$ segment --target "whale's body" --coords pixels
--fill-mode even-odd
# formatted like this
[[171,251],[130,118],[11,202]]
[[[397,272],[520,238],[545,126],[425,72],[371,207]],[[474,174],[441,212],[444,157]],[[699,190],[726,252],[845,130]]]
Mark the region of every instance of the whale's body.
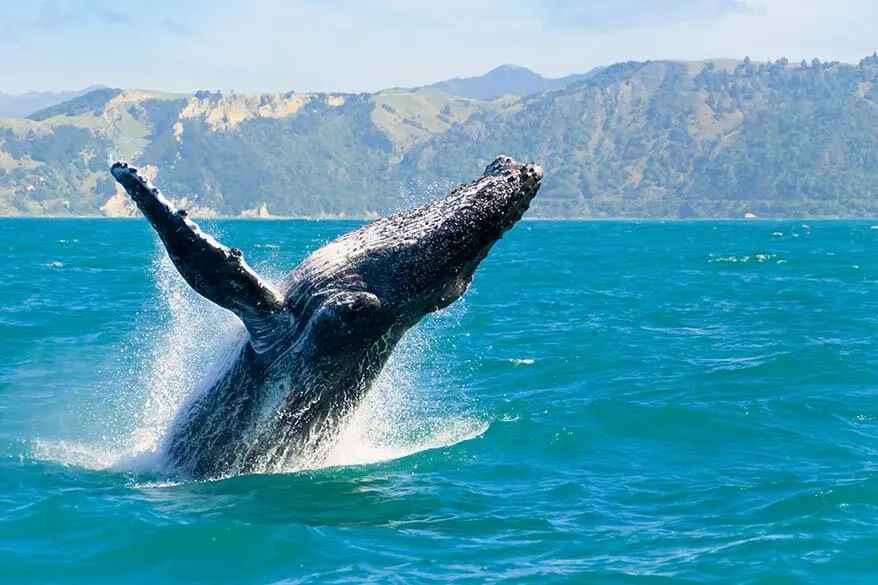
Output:
[[456,301],[465,291],[477,267],[496,241],[520,219],[539,189],[542,169],[501,156],[491,163],[480,178],[456,189],[446,198],[381,219],[345,235],[312,253],[277,285],[268,285],[246,264],[240,251],[218,243],[169,202],[147,179],[125,163],[114,163],[111,171],[156,230],[177,269],[193,289],[211,301],[237,314],[248,332],[225,371],[184,405],[163,443],[170,462],[180,472],[200,479],[282,468],[327,437],[333,420],[340,420],[359,403],[405,333],[429,313]]

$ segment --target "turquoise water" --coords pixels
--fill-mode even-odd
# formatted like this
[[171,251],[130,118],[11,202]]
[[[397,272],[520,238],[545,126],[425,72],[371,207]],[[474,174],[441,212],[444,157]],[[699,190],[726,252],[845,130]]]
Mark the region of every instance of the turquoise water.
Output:
[[[216,482],[182,483],[154,472],[157,462],[150,453],[181,400],[219,355],[235,321],[192,294],[170,268],[146,223],[134,220],[4,220],[0,230],[0,581],[61,583],[198,582],[209,583],[344,582],[584,582],[873,583],[878,575],[878,230],[864,222],[524,222],[511,231],[483,264],[465,300],[430,318],[406,342],[332,453],[327,467],[286,474],[239,477]],[[205,224],[225,242],[240,246],[260,272],[276,278],[321,243],[355,226],[351,222],[234,222]]]

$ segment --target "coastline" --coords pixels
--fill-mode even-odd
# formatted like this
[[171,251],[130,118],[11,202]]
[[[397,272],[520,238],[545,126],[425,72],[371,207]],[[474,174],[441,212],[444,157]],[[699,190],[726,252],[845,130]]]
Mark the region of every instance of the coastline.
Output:
[[[628,223],[632,222],[647,223],[750,222],[805,221],[878,221],[878,216],[790,216],[788,217],[767,217],[747,218],[725,217],[694,218],[654,217],[525,217],[520,221],[529,222],[613,222]],[[249,222],[296,221],[319,222],[323,221],[344,222],[364,222],[373,221],[385,216],[272,216],[268,217],[250,216],[203,216],[191,215],[192,220],[200,222],[213,221],[238,221]],[[109,216],[97,215],[0,215],[0,221],[11,220],[132,220],[143,221],[142,216]]]

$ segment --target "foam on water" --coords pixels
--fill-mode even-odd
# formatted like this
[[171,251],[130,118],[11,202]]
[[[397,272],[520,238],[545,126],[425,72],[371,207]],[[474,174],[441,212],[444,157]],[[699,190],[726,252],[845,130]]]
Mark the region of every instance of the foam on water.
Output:
[[54,462],[68,466],[79,467],[87,469],[98,470],[110,468],[118,459],[119,455],[111,445],[99,445],[63,440],[55,440],[35,439],[32,444],[31,455],[35,460]]
[[761,253],[756,253],[752,255],[749,255],[718,257],[714,254],[710,254],[709,257],[708,263],[737,263],[746,264],[751,262],[758,263],[769,263],[774,262],[779,264],[788,262],[785,259],[779,258],[777,254]]
[[[162,443],[184,402],[206,389],[231,365],[246,337],[246,330],[232,314],[203,299],[188,287],[162,249],[154,261],[152,272],[156,286],[158,309],[169,317],[162,324],[150,324],[133,334],[147,342],[130,341],[133,365],[117,364],[107,385],[117,395],[110,421],[102,421],[109,430],[98,442],[35,439],[30,453],[34,458],[89,469],[149,474],[166,474],[170,472],[161,451]],[[486,421],[460,413],[459,400],[438,400],[435,384],[422,374],[434,350],[435,336],[423,327],[411,331],[395,350],[380,377],[362,403],[346,421],[340,421],[334,439],[321,449],[285,468],[265,471],[285,473],[327,467],[364,465],[408,456],[425,450],[441,448],[478,437],[489,427]],[[463,303],[445,310],[443,318],[432,320],[444,327],[456,325]],[[267,269],[270,280],[282,278],[282,273]]]
[[488,429],[488,423],[476,417],[461,415],[459,403],[454,403],[454,396],[449,400],[441,400],[421,374],[421,367],[428,363],[434,350],[435,340],[426,329],[415,329],[403,341],[393,354],[372,389],[355,412],[341,424],[338,434],[323,452],[314,453],[313,457],[296,465],[298,469],[360,465],[380,462],[408,456],[425,450],[443,448],[478,437]]
[[166,254],[161,254],[154,267],[154,274],[160,297],[167,308],[170,319],[166,326],[155,337],[145,357],[143,379],[146,383],[145,401],[141,409],[138,424],[131,437],[134,453],[156,450],[177,412],[189,394],[204,389],[199,383],[213,380],[229,366],[246,334],[242,326],[232,314],[196,295],[178,274]]

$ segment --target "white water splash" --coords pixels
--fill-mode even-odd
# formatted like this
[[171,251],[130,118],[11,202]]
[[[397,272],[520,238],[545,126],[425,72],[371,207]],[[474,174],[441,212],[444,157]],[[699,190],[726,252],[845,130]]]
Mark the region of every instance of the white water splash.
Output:
[[131,436],[133,453],[138,453],[156,450],[180,407],[188,395],[199,390],[199,381],[214,379],[227,368],[245,337],[245,330],[232,314],[196,295],[178,274],[167,255],[162,254],[154,267],[154,276],[162,299],[171,317],[164,329],[155,337],[144,365],[143,379],[146,384],[145,401],[141,409],[138,424]]
[[35,460],[55,462],[66,466],[79,467],[87,469],[97,470],[110,468],[118,460],[119,456],[112,445],[96,445],[63,440],[53,440],[35,439],[32,443],[31,455]]
[[[206,388],[231,364],[246,336],[244,328],[232,314],[203,299],[190,289],[162,249],[152,269],[157,288],[156,300],[169,317],[166,323],[150,326],[138,335],[148,336],[147,345],[134,343],[133,368],[118,367],[115,378],[106,385],[123,393],[109,422],[113,430],[96,443],[38,439],[33,441],[31,454],[34,458],[76,467],[136,473],[167,473],[167,465],[161,453],[161,445],[182,405],[194,395]],[[429,368],[436,338],[423,328],[415,328],[397,347],[381,375],[358,409],[340,427],[335,439],[320,451],[277,472],[287,472],[328,467],[363,465],[405,457],[425,450],[443,448],[478,437],[488,428],[488,422],[461,414],[460,393],[450,398],[436,390],[440,385],[422,375],[424,366]],[[458,303],[445,311],[435,322],[456,326],[464,303]]]
[[341,426],[341,430],[322,452],[316,452],[307,460],[297,464],[297,469],[308,469],[369,464],[405,457],[425,450],[445,448],[480,436],[488,429],[488,423],[478,418],[460,414],[459,396],[444,396],[430,388],[431,382],[422,375],[421,368],[429,363],[434,351],[436,340],[427,329],[415,329],[409,333],[396,349],[373,387],[357,410]]

